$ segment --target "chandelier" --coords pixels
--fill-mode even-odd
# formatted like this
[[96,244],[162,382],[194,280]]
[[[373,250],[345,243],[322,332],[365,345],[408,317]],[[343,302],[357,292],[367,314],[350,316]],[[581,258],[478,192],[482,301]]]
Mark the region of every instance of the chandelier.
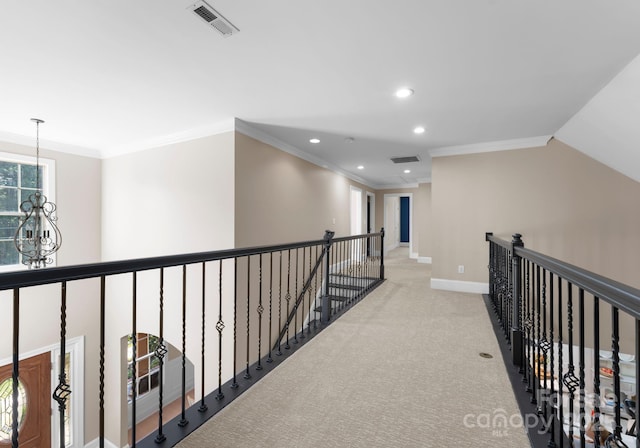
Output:
[[15,247],[22,256],[22,263],[34,269],[45,267],[53,262],[52,256],[60,247],[62,241],[61,234],[55,223],[57,220],[55,204],[48,201],[46,196],[41,192],[40,177],[39,152],[39,125],[45,121],[35,118],[30,119],[36,123],[37,142],[36,149],[36,191],[20,204],[20,210],[24,215],[14,237]]

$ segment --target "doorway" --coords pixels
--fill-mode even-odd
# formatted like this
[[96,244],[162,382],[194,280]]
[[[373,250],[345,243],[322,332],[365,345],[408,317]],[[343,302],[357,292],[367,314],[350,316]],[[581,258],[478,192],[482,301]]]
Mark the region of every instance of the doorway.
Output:
[[[18,410],[19,446],[23,448],[36,448],[51,445],[51,352],[46,352],[20,361],[19,366],[18,395]],[[12,446],[11,433],[13,418],[13,391],[12,364],[0,367],[0,447]]]
[[[413,227],[411,224],[413,220],[413,197],[412,193],[393,193],[384,195],[384,217],[385,239],[385,255],[390,251],[400,246],[409,246],[409,257],[415,257],[413,250]],[[405,219],[402,218],[402,202],[406,203]]]

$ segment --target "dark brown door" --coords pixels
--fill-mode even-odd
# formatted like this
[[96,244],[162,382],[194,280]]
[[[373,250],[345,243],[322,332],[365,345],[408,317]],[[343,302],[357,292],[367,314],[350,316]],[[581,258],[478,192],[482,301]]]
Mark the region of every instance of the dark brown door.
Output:
[[[50,380],[51,370],[50,353],[48,352],[20,361],[19,366],[19,380],[24,389],[26,400],[25,413],[19,431],[19,448],[34,448],[51,446],[51,389]],[[0,367],[0,386],[12,376],[12,364]],[[0,440],[0,446],[11,446],[10,437],[9,440]]]

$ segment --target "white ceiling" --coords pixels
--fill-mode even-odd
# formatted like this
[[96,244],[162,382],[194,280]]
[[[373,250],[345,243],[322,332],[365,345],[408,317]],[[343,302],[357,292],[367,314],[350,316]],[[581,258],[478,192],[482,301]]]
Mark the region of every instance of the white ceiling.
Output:
[[[607,2],[600,0],[325,0],[321,2],[286,0],[209,0],[210,4],[241,30],[238,34],[224,39],[188,10],[188,0],[55,0],[2,0],[0,8],[0,139],[32,144],[35,132],[30,117],[45,119],[40,131],[44,146],[94,156],[106,157],[232,129],[234,116],[258,134],[266,135],[322,164],[356,177],[373,187],[410,185],[430,177],[430,156],[486,148],[489,141],[504,146],[544,141],[562,129],[556,136],[583,151],[620,151],[615,160],[637,151],[640,133],[624,130],[637,122],[640,70],[637,63],[610,84],[611,80],[640,53],[640,2],[633,0]],[[401,173],[405,166],[391,164],[389,156],[419,155],[422,161],[409,167],[412,174]],[[392,95],[403,84],[416,90],[414,96],[401,101]],[[632,102],[628,110],[636,115],[619,114],[619,101]],[[428,129],[424,135],[413,135],[412,128],[420,123]],[[311,136],[322,139],[318,146],[308,143]],[[603,118],[594,126],[589,117]]]

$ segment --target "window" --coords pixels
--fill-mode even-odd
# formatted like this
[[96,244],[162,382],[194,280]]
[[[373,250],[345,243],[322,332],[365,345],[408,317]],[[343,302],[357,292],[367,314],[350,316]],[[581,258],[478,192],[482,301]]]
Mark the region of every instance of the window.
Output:
[[[21,257],[14,244],[14,236],[23,214],[20,210],[20,204],[40,188],[51,202],[55,202],[53,185],[54,161],[40,158],[40,171],[38,176],[36,172],[36,158],[6,153],[0,153],[0,270],[13,270],[23,267]],[[36,180],[39,176],[39,185],[36,185]]]
[[[159,337],[144,333],[137,333],[137,344],[136,371],[136,399],[142,396],[159,386],[160,359],[154,354],[159,345]],[[128,401],[131,402],[133,398],[133,338],[129,335],[127,352],[128,362],[128,377],[127,381]]]

